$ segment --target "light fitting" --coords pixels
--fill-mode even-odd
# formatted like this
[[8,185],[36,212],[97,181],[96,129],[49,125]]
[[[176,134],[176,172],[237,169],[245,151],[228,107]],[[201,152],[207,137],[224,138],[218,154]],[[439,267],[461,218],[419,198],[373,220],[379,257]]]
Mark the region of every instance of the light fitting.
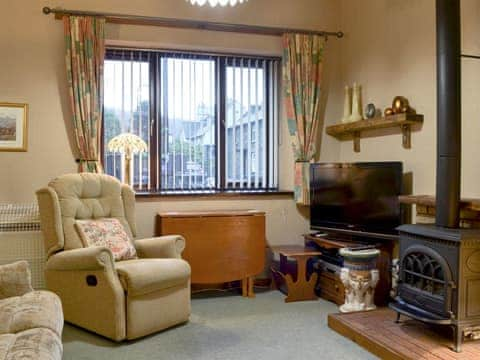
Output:
[[131,162],[133,159],[133,154],[145,152],[148,150],[148,146],[143,139],[136,135],[131,133],[123,133],[118,135],[109,141],[107,145],[108,150],[112,152],[118,152],[123,154],[124,158],[124,168],[123,179],[126,184],[131,185]]
[[207,4],[208,4],[212,7],[216,7],[217,5],[221,6],[225,6],[229,5],[233,7],[234,6],[238,4],[241,4],[248,1],[249,0],[185,0],[193,5],[203,6]]

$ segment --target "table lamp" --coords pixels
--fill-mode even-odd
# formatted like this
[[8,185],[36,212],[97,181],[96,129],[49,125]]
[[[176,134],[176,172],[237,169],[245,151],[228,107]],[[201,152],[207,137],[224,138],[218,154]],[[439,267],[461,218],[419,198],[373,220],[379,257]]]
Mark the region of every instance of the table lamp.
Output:
[[116,136],[109,141],[107,146],[109,151],[122,153],[124,157],[124,173],[123,180],[127,185],[131,185],[131,162],[133,154],[137,153],[141,153],[147,151],[148,146],[140,137],[131,133],[123,133]]

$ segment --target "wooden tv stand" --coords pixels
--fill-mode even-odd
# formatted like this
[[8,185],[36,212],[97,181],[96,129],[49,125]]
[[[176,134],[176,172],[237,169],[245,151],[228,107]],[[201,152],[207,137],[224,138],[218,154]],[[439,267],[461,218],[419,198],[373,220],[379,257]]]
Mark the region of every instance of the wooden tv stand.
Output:
[[[367,245],[373,245],[380,250],[380,255],[377,261],[377,268],[380,274],[380,279],[375,292],[375,304],[379,306],[387,305],[390,300],[391,278],[391,263],[395,236],[388,236],[389,239],[373,237],[363,234],[355,235],[336,232],[329,232],[326,236],[318,237],[311,234],[304,234],[305,244],[315,243],[320,248],[333,250],[348,247],[355,247]],[[344,289],[338,274],[322,270],[319,274],[320,297],[321,297],[339,304],[343,304],[344,296]]]

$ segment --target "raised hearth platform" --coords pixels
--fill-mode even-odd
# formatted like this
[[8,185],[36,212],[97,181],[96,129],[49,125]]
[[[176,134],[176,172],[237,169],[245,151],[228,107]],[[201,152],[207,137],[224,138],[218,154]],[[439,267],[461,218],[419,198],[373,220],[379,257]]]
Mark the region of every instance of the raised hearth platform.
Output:
[[451,350],[453,342],[450,328],[430,325],[402,316],[400,325],[395,323],[396,314],[392,309],[382,308],[374,311],[343,314],[330,314],[328,318],[328,325],[332,329],[355,342],[380,358],[397,360],[410,359],[433,359],[437,360],[450,359],[480,359],[480,341],[467,341],[463,344],[461,353],[456,353]]

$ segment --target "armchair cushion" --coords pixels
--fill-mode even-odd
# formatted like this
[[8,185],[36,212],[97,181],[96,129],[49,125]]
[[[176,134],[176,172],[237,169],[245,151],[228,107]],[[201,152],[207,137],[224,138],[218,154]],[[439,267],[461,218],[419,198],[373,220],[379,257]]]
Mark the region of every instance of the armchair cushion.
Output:
[[[129,193],[122,189],[122,184],[114,177],[102,174],[81,173],[79,174],[69,174],[58,177],[49,183],[49,186],[57,195],[64,237],[64,249],[68,250],[82,247],[82,242],[75,228],[75,224],[76,220],[85,220],[105,218],[115,218],[120,221],[128,235],[133,238],[132,228],[129,223],[134,220],[131,215],[132,210],[126,210],[123,195]],[[131,206],[131,200],[127,203]]]
[[77,220],[75,224],[79,233],[81,239],[85,247],[94,247],[99,246],[108,248],[112,251],[115,261],[134,259],[137,257],[135,248],[132,244],[127,233],[118,219],[112,218],[102,218],[104,219],[92,220]]
[[24,261],[20,261],[11,264],[5,265],[0,266],[0,299],[2,299],[14,296],[20,296],[32,291],[33,291],[31,284],[31,275],[28,262]]
[[21,296],[17,296],[2,300],[0,300],[0,334],[17,333],[33,328],[48,328],[60,337],[62,333],[63,325],[62,305],[58,296],[51,292],[45,291],[33,291]]
[[0,359],[24,359],[47,360],[62,359],[63,347],[60,337],[50,330],[45,328],[34,328],[15,334],[10,334],[0,335]]
[[180,285],[185,284],[189,281],[191,270],[189,265],[186,261],[179,259],[138,259],[118,262],[115,264],[122,286],[129,296],[138,296],[173,287]]

